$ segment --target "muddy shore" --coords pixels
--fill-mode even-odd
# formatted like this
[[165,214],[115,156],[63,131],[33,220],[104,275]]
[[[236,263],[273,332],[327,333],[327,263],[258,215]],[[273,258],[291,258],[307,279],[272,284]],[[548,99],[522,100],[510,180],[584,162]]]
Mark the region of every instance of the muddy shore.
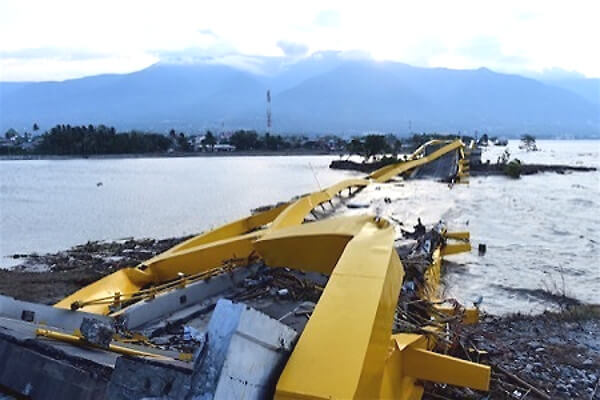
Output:
[[60,252],[42,255],[34,254],[12,256],[19,260],[19,264],[10,269],[0,269],[0,293],[22,300],[37,302],[47,304],[52,304],[81,288],[121,268],[135,266],[139,263],[155,255],[163,252],[190,236],[160,240],[148,239],[133,240],[129,239],[111,242],[98,241],[88,242]]
[[[493,369],[491,390],[488,394],[450,386],[427,384],[425,399],[465,399],[582,398],[587,399],[600,398],[600,306],[577,305],[568,302],[561,312],[549,312],[539,315],[527,315],[485,316],[478,325],[460,327],[455,347],[450,350],[451,355],[492,365]],[[24,300],[52,304],[80,288],[123,267],[134,266],[188,238],[182,237],[162,240],[146,239],[136,240],[130,239],[113,242],[89,242],[58,253],[42,255],[18,255],[19,264],[11,270],[0,270],[0,293]]]

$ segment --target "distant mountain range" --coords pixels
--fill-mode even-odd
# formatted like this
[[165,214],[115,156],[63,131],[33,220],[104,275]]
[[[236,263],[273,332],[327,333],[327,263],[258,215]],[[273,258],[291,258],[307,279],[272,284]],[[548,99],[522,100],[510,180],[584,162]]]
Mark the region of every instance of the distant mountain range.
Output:
[[44,130],[56,124],[107,124],[122,129],[138,129],[165,132],[172,128],[192,133],[208,128],[230,130],[240,128],[266,129],[266,91],[270,88],[272,96],[273,133],[334,133],[351,135],[374,131],[407,134],[411,132],[487,132],[493,135],[516,136],[526,132],[540,136],[600,137],[600,79],[560,79],[544,82],[516,75],[497,73],[484,68],[475,70],[455,70],[440,68],[421,68],[395,62],[379,62],[362,59],[351,59],[325,51],[293,63],[278,59],[262,59],[270,64],[269,73],[260,73],[208,61],[195,64],[157,64],[133,73],[100,75],[58,82],[0,82],[0,129],[29,129],[35,121]]

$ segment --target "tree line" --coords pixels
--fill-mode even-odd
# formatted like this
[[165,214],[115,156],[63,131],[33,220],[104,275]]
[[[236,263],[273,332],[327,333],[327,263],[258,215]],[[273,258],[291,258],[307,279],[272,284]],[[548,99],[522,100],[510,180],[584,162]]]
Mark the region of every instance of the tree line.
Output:
[[[12,129],[6,132],[5,139],[12,146],[3,148],[0,142],[0,153],[7,153],[7,149],[14,154],[80,155],[144,153],[158,153],[170,151],[191,152],[200,143],[203,150],[210,151],[218,144],[229,144],[235,147],[235,151],[276,151],[301,150],[336,153],[342,156],[359,155],[366,161],[379,159],[385,157],[396,157],[399,153],[408,152],[425,142],[434,138],[455,139],[458,135],[416,134],[408,138],[401,139],[392,134],[371,134],[354,137],[348,140],[335,135],[329,135],[310,138],[304,135],[289,135],[283,136],[278,134],[260,133],[254,130],[238,130],[228,135],[215,135],[209,129],[202,135],[191,137],[182,132],[178,133],[172,128],[167,135],[137,131],[117,132],[115,128],[104,125],[79,125],[59,124],[40,136],[32,139],[31,135],[25,134],[21,137]],[[34,124],[33,131],[39,130],[38,125]],[[471,138],[463,137],[466,141]]]
[[73,155],[113,154],[164,152],[171,146],[171,140],[164,135],[134,131],[117,133],[114,127],[108,127],[104,125],[95,126],[91,125],[85,126],[57,125],[42,135],[35,151],[40,154]]

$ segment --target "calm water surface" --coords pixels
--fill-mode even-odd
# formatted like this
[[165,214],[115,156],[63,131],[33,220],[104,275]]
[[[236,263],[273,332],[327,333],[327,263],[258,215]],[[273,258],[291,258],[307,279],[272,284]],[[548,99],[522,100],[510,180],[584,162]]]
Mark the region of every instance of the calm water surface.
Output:
[[60,250],[91,240],[108,240],[130,237],[165,238],[197,233],[247,215],[252,208],[287,200],[296,195],[317,190],[321,186],[330,185],[353,174],[327,169],[332,156],[287,156],[283,157],[225,157],[47,160],[0,161],[0,266],[7,266],[13,261],[5,257],[16,253],[43,253]]

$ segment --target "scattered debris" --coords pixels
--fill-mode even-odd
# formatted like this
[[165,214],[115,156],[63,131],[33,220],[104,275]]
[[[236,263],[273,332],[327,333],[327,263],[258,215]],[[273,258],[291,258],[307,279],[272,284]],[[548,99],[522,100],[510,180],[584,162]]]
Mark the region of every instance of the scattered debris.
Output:
[[89,318],[84,318],[80,327],[80,331],[82,336],[87,342],[100,347],[108,349],[114,334],[114,330],[113,326],[101,320]]
[[356,209],[369,208],[369,204],[363,203],[348,203],[346,206],[351,209]]
[[119,269],[136,265],[155,255],[163,252],[190,237],[190,236],[160,240],[148,239],[125,239],[111,242],[101,241],[88,242],[60,252],[42,255],[34,254],[13,256],[22,262],[11,269],[0,268],[0,293],[21,300],[31,301],[47,304],[53,304],[73,292]]
[[492,385],[489,393],[474,392],[455,387],[431,384],[426,385],[426,395],[424,399],[454,398],[469,399],[480,399],[486,397],[496,399],[510,398],[515,399],[531,398],[548,399],[592,399],[600,376],[600,305],[577,305],[560,312],[547,312],[535,316],[518,314],[499,317],[485,316],[479,324],[462,327],[458,336],[460,345],[449,354],[469,360],[475,354],[482,361],[492,366]]
[[480,256],[484,256],[487,250],[487,248],[486,244],[480,243],[478,246],[478,255]]

